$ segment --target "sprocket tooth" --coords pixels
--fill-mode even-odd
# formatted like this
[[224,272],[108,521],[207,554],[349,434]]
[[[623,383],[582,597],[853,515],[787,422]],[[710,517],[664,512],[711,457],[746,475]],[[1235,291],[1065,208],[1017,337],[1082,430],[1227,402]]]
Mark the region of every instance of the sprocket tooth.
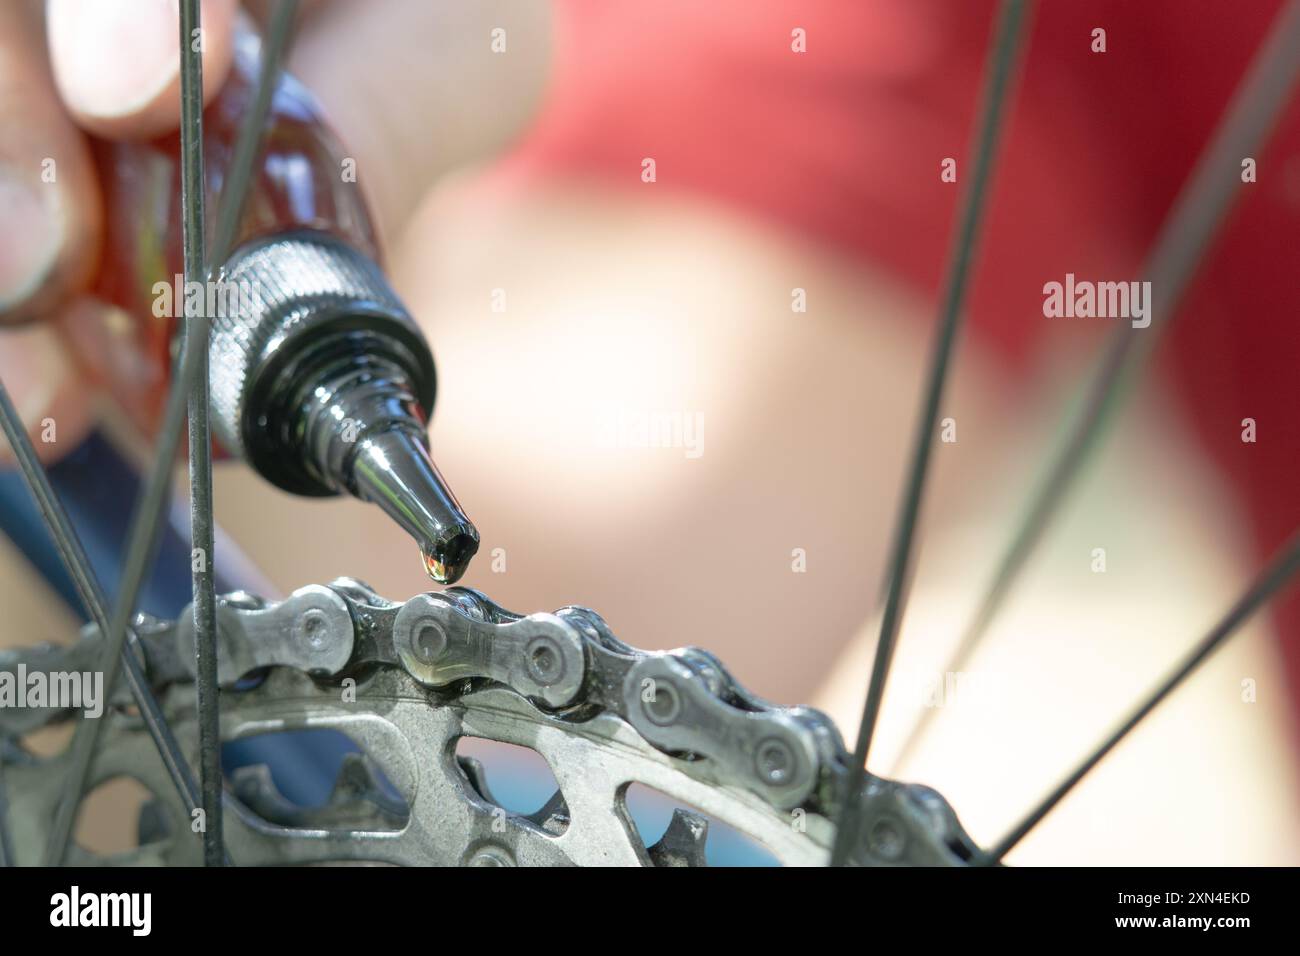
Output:
[[360,806],[374,807],[383,815],[403,819],[408,812],[405,802],[391,794],[381,783],[379,767],[367,753],[352,752],[344,755],[327,806],[339,811],[351,811]]
[[230,776],[234,795],[249,809],[270,822],[285,826],[297,826],[301,808],[290,802],[280,793],[273,780],[270,769],[265,763],[236,768]]
[[261,764],[239,768],[232,775],[232,784],[236,797],[251,810],[270,823],[294,829],[321,829],[394,830],[405,826],[409,813],[404,804],[396,802],[379,787],[368,759],[362,754],[350,754],[345,757],[328,802],[321,807],[303,807],[291,802],[280,793],[273,782],[269,767]]
[[542,829],[558,836],[567,830],[570,820],[570,813],[562,792],[558,789],[540,809],[526,818]]
[[459,767],[468,780],[472,787],[481,798],[494,806],[502,806],[491,792],[487,779],[486,769],[482,762],[474,757],[457,755],[456,759]]
[[709,820],[698,814],[680,807],[675,809],[668,827],[658,842],[647,851],[655,867],[707,867],[705,852]]
[[344,754],[328,800],[329,805],[341,805],[361,799],[375,798],[380,795],[381,789],[374,772],[372,764],[363,753],[352,752]]

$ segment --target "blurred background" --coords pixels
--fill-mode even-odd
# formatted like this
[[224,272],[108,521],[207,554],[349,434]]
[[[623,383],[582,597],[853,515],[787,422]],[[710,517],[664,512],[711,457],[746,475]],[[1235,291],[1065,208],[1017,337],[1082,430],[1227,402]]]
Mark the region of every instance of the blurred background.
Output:
[[[426,330],[440,368],[432,451],[483,537],[465,584],[522,613],[581,603],[599,611],[624,641],[646,649],[705,646],[761,696],[827,709],[852,745],[873,651],[881,582],[969,140],[994,3],[950,1],[639,3],[574,0],[434,4],[386,0],[308,4],[288,66],[323,101],[380,219],[394,286]],[[1109,319],[1044,319],[1041,287],[1069,273],[1112,282],[1139,278],[1143,255],[1280,4],[1152,1],[1038,5],[994,186],[966,331],[941,415],[954,420],[956,440],[938,445],[914,581],[870,770],[936,786],[978,842],[994,840],[1089,749],[1227,609],[1274,546],[1300,523],[1294,477],[1300,454],[1295,398],[1300,110],[1288,109],[1179,315],[978,656],[961,676],[943,672],[1107,331]],[[1295,681],[1300,625],[1294,602],[1256,619],[1094,772],[1007,860],[1027,864],[1300,864]],[[275,593],[351,575],[397,601],[430,587],[413,542],[374,509],[351,500],[294,499],[229,461],[216,468],[216,517]],[[21,555],[4,543],[0,591],[8,646],[71,638],[76,624]],[[131,456],[147,448],[99,397],[95,421]],[[910,724],[929,707],[941,711],[909,761],[894,765]],[[30,330],[0,332],[0,354],[15,355]],[[1259,421],[1258,443],[1241,442],[1242,418]],[[958,183],[941,180],[941,161],[957,159]],[[1106,52],[1092,51],[1096,27],[1107,30]]]

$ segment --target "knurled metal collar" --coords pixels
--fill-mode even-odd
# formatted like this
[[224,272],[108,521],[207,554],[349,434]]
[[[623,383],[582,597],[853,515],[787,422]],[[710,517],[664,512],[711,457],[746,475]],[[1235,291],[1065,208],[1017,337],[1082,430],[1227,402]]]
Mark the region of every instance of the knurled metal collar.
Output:
[[420,331],[376,264],[334,236],[319,232],[294,232],[252,242],[236,250],[221,273],[216,299],[219,304],[211,321],[210,360],[211,421],[214,434],[228,451],[248,457],[247,429],[259,429],[259,389],[266,388],[304,347],[335,332],[370,332],[396,339],[418,367],[409,370],[423,408],[432,409],[434,386],[433,361]]

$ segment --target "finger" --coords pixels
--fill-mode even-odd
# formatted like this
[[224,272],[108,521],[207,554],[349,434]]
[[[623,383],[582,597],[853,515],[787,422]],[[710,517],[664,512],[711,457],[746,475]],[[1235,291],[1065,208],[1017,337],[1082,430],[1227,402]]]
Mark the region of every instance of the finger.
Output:
[[[82,127],[98,135],[115,139],[144,139],[170,132],[179,126],[180,69],[178,0],[47,0],[47,19],[50,55],[56,82],[67,108]],[[200,35],[192,40],[202,45],[205,102],[210,101],[220,88],[229,69],[233,51],[233,29],[237,8],[236,0],[205,0],[201,8]]]
[[[53,322],[42,322],[13,329],[0,330],[0,377],[41,460],[48,462],[73,449],[90,428],[92,415],[89,397],[63,345]],[[13,464],[12,452],[4,436],[0,434],[0,466]],[[93,308],[88,300],[80,299],[63,310]]]
[[50,312],[61,300],[87,283],[98,251],[100,220],[99,200],[86,144],[60,106],[44,57],[39,15],[26,4],[0,3],[0,166],[0,202],[4,226],[0,233],[0,325],[18,323]]

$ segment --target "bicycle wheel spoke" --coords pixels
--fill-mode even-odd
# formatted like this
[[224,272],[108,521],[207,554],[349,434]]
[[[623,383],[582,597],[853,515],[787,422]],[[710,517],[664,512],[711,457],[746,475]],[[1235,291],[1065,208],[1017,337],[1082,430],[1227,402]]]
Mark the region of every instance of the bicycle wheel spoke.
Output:
[[[185,335],[179,366],[168,394],[154,456],[130,524],[121,587],[106,629],[105,687],[110,695],[116,683],[118,662],[122,659],[128,624],[156,544],[157,529],[169,499],[171,470],[177,455],[182,422],[186,419],[188,399],[200,370],[206,371],[206,351],[190,347],[194,339]],[[57,810],[46,858],[48,863],[60,862],[64,856],[98,739],[99,721],[79,727],[73,746],[70,783]],[[265,89],[274,72],[264,68],[249,116],[245,119],[236,148],[237,154],[250,152],[244,142],[251,137],[255,147],[265,121],[271,95]],[[247,186],[250,161],[233,170],[222,193],[219,223],[229,222],[231,235],[238,220]],[[279,64],[297,0],[286,11],[278,9],[267,41],[266,58]],[[196,808],[202,803],[191,773],[187,803]],[[156,708],[140,707],[147,721]],[[184,766],[183,757],[169,760],[169,765]],[[182,50],[188,50],[191,43],[183,41]]]
[[[190,503],[192,546],[200,557],[192,564],[193,616],[196,639],[196,683],[202,800],[205,817],[204,844],[205,866],[223,865],[222,781],[217,653],[216,604],[213,573],[214,535],[208,369],[209,316],[187,312],[185,322],[187,346],[195,352],[197,368],[189,385],[188,424]],[[189,40],[199,25],[199,0],[184,0],[181,6],[181,129],[184,268],[187,282],[208,280],[232,249],[286,41],[296,12],[296,2],[280,3],[275,12],[251,106],[242,124],[218,211],[218,225],[211,260],[205,252],[204,189],[202,111],[202,54]]]
[[[186,347],[194,352],[198,366],[188,394],[188,428],[191,535],[195,558],[192,562],[192,611],[195,633],[197,712],[200,784],[204,818],[203,837],[205,866],[222,866],[223,833],[221,800],[223,787],[221,778],[215,596],[212,572],[213,554],[211,447],[208,412],[208,318],[201,309],[193,310],[187,297],[185,311]],[[205,283],[207,276],[204,243],[203,85],[201,44],[190,42],[200,28],[199,0],[182,0],[180,7],[181,82],[181,196],[185,283]]]
[[1283,589],[1300,569],[1300,533],[1277,555],[1224,617],[1178,666],[1091,754],[996,844],[977,861],[983,865],[996,863],[1042,820],[1096,764],[1100,762],[1109,752],[1273,596]]
[[93,616],[96,612],[96,597],[98,589],[90,563],[53,488],[50,484],[20,417],[4,384],[0,380],[0,426],[8,440],[27,487],[34,499],[46,527],[88,612]]
[[941,300],[940,319],[916,433],[903,502],[888,562],[886,603],[853,760],[846,778],[831,863],[840,866],[857,840],[858,819],[854,811],[865,774],[865,765],[883,696],[901,618],[905,588],[942,395],[962,313],[1004,114],[1005,103],[1026,23],[1026,0],[1004,0],[999,12],[975,134],[975,160],[969,187],[964,195]]
[[[1163,224],[1144,269],[1160,299],[1161,309],[1147,330],[1120,324],[1111,334],[1096,373],[1084,387],[1080,411],[1018,524],[977,610],[943,672],[955,674],[964,670],[1051,520],[1110,423],[1133,372],[1154,345],[1158,333],[1168,327],[1188,285],[1238,191],[1241,157],[1256,154],[1286,104],[1300,68],[1300,0],[1293,0],[1278,17],[1243,78],[1221,122]],[[929,708],[918,717],[905,740],[895,765],[900,768],[912,755],[936,714]]]
[[298,6],[298,0],[281,0],[275,7],[262,48],[261,68],[251,104],[241,123],[230,164],[225,176],[218,204],[216,229],[212,246],[208,250],[208,273],[216,272],[232,251],[255,161],[257,157],[274,89],[288,45]]
[[[88,613],[107,639],[110,623],[103,592],[91,569],[89,559],[39,461],[4,385],[0,381],[0,420],[25,479]],[[130,690],[156,748],[181,798],[194,807],[198,792],[190,768],[153,695],[129,650],[124,649],[113,658],[106,657],[103,665],[108,693],[112,692],[109,662],[123,662],[127,666]],[[58,855],[50,859],[61,861],[75,816],[76,802],[69,791],[56,814],[56,833],[66,828],[68,834],[57,842]],[[86,748],[88,732],[79,726],[78,732]]]

